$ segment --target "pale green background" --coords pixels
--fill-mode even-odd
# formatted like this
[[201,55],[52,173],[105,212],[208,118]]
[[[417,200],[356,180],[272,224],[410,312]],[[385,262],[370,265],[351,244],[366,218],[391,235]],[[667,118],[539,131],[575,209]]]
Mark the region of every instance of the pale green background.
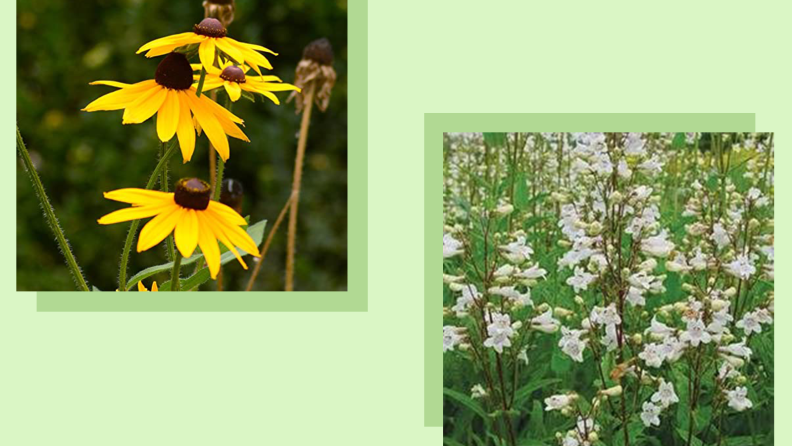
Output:
[[[423,112],[754,112],[757,130],[777,132],[778,228],[791,227],[785,192],[792,192],[791,180],[782,173],[792,165],[789,151],[784,148],[790,126],[790,7],[780,2],[672,1],[544,2],[503,1],[377,0],[369,5],[369,296],[367,313],[35,313],[35,294],[14,291],[14,219],[2,219],[3,295],[0,299],[0,375],[0,445],[269,445],[420,446],[441,444],[441,428],[423,428]],[[784,293],[792,288],[784,271],[789,256],[789,236],[779,229],[777,345],[789,345],[792,335],[787,314],[792,308]],[[0,179],[13,188],[13,87],[6,86],[1,104],[6,146]],[[792,444],[792,425],[783,421],[792,386],[782,380],[776,387],[779,404],[778,445]],[[14,15],[7,4],[0,33],[5,39],[8,64],[13,64]],[[778,376],[786,376],[792,362],[779,354]],[[5,214],[13,215],[13,192],[4,193]],[[5,86],[13,83],[13,66],[0,71]]]

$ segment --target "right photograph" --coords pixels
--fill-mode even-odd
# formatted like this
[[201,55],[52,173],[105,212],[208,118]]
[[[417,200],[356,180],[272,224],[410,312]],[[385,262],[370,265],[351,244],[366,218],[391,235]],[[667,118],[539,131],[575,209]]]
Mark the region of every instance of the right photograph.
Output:
[[447,446],[640,446],[741,446],[774,444],[774,134],[767,133],[444,133],[443,151],[443,436]]

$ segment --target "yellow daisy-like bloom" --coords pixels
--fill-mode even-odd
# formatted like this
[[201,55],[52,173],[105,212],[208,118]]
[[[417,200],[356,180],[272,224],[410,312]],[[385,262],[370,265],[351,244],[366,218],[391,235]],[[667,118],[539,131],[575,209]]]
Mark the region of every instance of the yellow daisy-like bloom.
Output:
[[124,109],[122,124],[139,124],[157,114],[157,132],[159,139],[163,142],[169,141],[176,134],[178,138],[184,162],[190,161],[195,148],[196,128],[193,118],[206,133],[209,139],[224,161],[230,157],[227,135],[248,142],[250,141],[238,126],[243,124],[243,120],[233,114],[206,96],[198,97],[196,89],[192,84],[193,76],[191,67],[185,56],[179,53],[170,53],[159,65],[156,71],[154,80],[147,80],[132,85],[111,81],[94,81],[90,85],[107,85],[121,89],[107,94],[88,104],[83,110],[88,112]]
[[[222,62],[220,68],[212,66],[207,71],[202,91],[209,91],[223,86],[231,100],[235,102],[240,99],[242,90],[263,95],[279,106],[280,102],[272,92],[279,91],[288,91],[292,90],[301,91],[299,87],[286,83],[282,83],[280,78],[272,76],[247,77],[245,72],[249,69],[245,66],[236,66],[230,61]],[[193,70],[200,70],[203,65],[197,64],[192,64]],[[194,87],[196,87],[201,75],[196,73]]]
[[176,246],[183,257],[192,256],[196,246],[200,247],[210,271],[211,277],[215,279],[220,268],[220,254],[218,240],[232,252],[246,270],[247,266],[235,246],[256,257],[260,257],[258,248],[253,240],[240,226],[248,225],[246,221],[230,207],[210,199],[210,185],[200,179],[191,178],[178,181],[173,193],[131,188],[115,190],[104,194],[107,199],[131,204],[132,207],[115,211],[97,220],[103,225],[153,217],[142,229],[139,235],[137,251],[142,252],[155,246],[173,232]]
[[[138,282],[138,291],[141,292],[146,292],[150,291],[145,286],[142,281]],[[155,280],[152,284],[152,288],[151,291],[153,292],[157,292],[158,290],[157,282]]]
[[240,42],[226,36],[226,29],[219,20],[212,18],[204,18],[199,24],[195,25],[192,32],[187,32],[157,39],[142,46],[136,53],[146,52],[146,57],[154,57],[169,53],[182,46],[194,44],[199,44],[198,54],[202,64],[207,69],[214,66],[216,49],[224,54],[238,63],[248,65],[261,75],[260,67],[272,70],[272,65],[260,52],[264,52],[276,55],[278,54],[262,46]]

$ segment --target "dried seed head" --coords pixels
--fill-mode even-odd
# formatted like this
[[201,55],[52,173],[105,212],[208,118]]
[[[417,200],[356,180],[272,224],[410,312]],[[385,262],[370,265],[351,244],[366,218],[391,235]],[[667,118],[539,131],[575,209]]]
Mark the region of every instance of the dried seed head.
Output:
[[157,68],[155,75],[155,81],[160,85],[171,89],[182,90],[190,88],[193,82],[193,74],[192,69],[186,57],[180,53],[172,52],[161,61]]
[[241,214],[242,202],[244,195],[244,189],[240,181],[228,178],[230,179],[223,179],[220,197],[220,202],[234,209],[236,212]]
[[206,0],[202,3],[205,10],[205,17],[210,17],[217,18],[222,23],[224,27],[228,27],[234,20],[235,6],[235,0]]
[[194,25],[194,33],[205,36],[210,37],[217,38],[221,38],[226,36],[226,29],[221,22],[217,19],[209,17],[204,19],[198,24]]
[[296,78],[294,84],[302,90],[298,92],[293,90],[287,101],[297,98],[296,105],[296,110],[299,114],[308,104],[312,92],[314,102],[321,111],[325,111],[329,105],[330,95],[336,79],[336,74],[332,66],[333,58],[333,51],[330,43],[325,37],[309,43],[304,49],[303,56],[296,69]]
[[308,44],[305,48],[303,54],[303,59],[312,60],[324,65],[332,65],[334,55],[331,44],[327,38],[320,38]]
[[220,78],[229,81],[239,83],[246,83],[246,77],[244,71],[240,68],[236,66],[230,65],[220,73]]
[[198,210],[205,210],[208,206],[211,196],[211,189],[209,184],[197,178],[186,178],[178,181],[175,188],[174,199],[177,204],[183,207]]

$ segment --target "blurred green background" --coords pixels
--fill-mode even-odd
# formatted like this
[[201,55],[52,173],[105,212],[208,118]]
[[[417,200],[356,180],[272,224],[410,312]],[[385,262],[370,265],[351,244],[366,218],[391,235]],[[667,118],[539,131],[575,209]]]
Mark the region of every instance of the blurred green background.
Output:
[[[22,0],[17,3],[17,123],[65,232],[89,284],[104,290],[116,290],[118,262],[128,224],[99,226],[95,219],[122,206],[102,198],[102,192],[125,187],[143,187],[156,163],[158,148],[154,118],[140,125],[121,125],[122,111],[86,113],[79,109],[114,88],[87,85],[93,80],[113,80],[130,83],[152,78],[160,58],[147,59],[134,53],[142,44],[160,37],[188,31],[203,18],[202,0]],[[319,1],[297,0],[270,1],[236,0],[236,18],[229,28],[229,36],[241,41],[260,44],[280,54],[269,58],[282,81],[294,83],[294,70],[308,42],[326,36],[334,46],[337,79],[327,112],[315,110],[311,122],[300,201],[295,279],[296,290],[345,290],[347,286],[347,18],[346,0]],[[249,144],[230,138],[231,154],[224,176],[241,181],[245,188],[243,215],[251,215],[251,222],[267,218],[272,225],[290,193],[299,119],[292,103],[285,103],[288,93],[280,93],[281,106],[257,99],[255,104],[243,99],[234,104],[233,112],[245,120]],[[17,290],[72,290],[76,289],[40,209],[28,177],[20,162],[17,171]],[[283,290],[286,228],[285,220],[272,244],[254,290]],[[183,165],[178,154],[171,161],[171,184],[180,177],[197,176],[208,180],[208,142],[205,136],[199,137],[191,163]],[[164,262],[164,245],[130,257],[130,275],[146,267]],[[224,267],[225,290],[243,290],[249,276],[236,261]],[[201,288],[215,289],[214,281]]]

